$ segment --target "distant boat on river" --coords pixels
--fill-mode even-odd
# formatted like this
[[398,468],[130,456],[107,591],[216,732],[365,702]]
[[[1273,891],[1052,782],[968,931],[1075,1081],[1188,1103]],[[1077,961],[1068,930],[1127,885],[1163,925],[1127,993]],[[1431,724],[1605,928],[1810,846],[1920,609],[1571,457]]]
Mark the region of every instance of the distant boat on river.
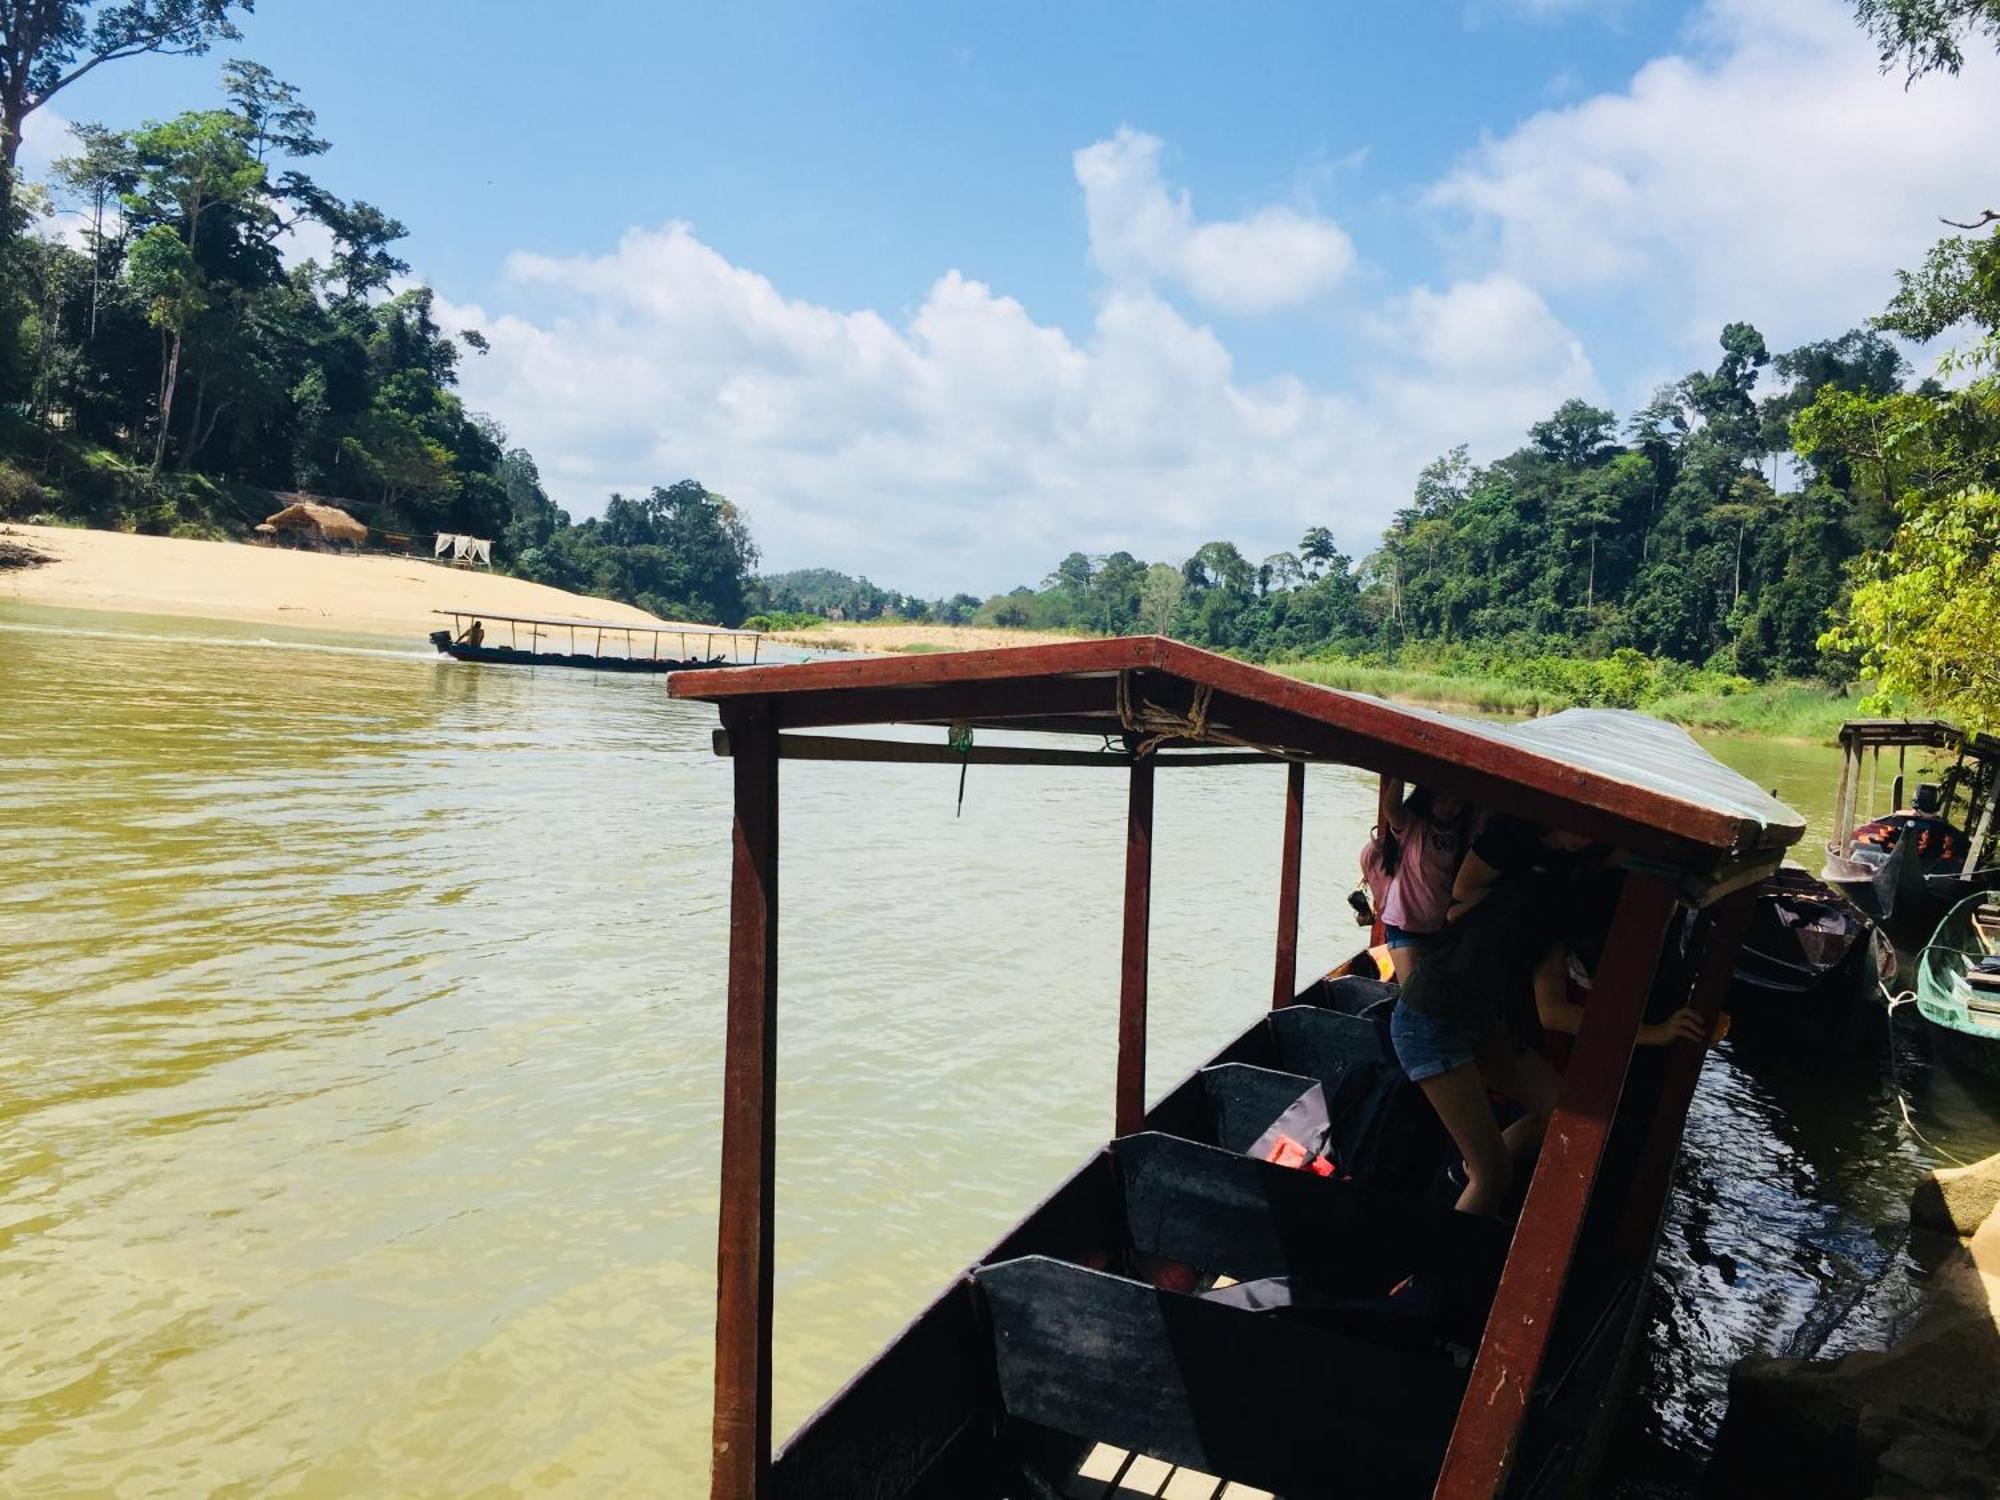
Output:
[[[507,665],[571,667],[607,671],[658,673],[756,664],[762,633],[696,625],[653,625],[547,617],[510,616],[469,609],[433,611],[452,620],[452,628],[431,631],[429,639],[440,653],[460,661]],[[506,627],[506,645],[496,641],[500,626]]]

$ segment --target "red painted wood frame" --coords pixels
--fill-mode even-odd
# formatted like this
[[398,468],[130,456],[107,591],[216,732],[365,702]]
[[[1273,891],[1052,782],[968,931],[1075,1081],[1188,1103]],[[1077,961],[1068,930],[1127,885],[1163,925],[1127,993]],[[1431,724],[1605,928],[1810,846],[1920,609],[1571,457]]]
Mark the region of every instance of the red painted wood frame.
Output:
[[1632,872],[1612,923],[1592,998],[1567,1069],[1499,1283],[1434,1494],[1434,1500],[1487,1500],[1502,1493],[1613,1121],[1676,893],[1669,878]]
[[1296,761],[1288,764],[1272,1004],[1274,1009],[1289,1005],[1297,996],[1296,978],[1302,857],[1304,764]]
[[[1672,1044],[1649,1136],[1634,1172],[1616,1237],[1616,1251],[1630,1264],[1649,1264],[1659,1232],[1694,1093],[1708,1048],[1704,1043],[1682,1040]],[[1750,887],[1729,894],[1702,915],[1694,982],[1686,1003],[1696,1010],[1712,1032],[1756,904],[1759,889]]]
[[1130,769],[1115,1099],[1115,1134],[1122,1135],[1139,1130],[1144,1114],[1149,956],[1150,888],[1155,772],[1150,755],[1133,761]]
[[733,749],[734,804],[729,969],[721,1156],[715,1379],[711,1477],[711,1500],[754,1500],[768,1489],[771,1453],[771,1343],[773,1272],[778,883],[778,734],[768,700],[753,699],[724,709]]

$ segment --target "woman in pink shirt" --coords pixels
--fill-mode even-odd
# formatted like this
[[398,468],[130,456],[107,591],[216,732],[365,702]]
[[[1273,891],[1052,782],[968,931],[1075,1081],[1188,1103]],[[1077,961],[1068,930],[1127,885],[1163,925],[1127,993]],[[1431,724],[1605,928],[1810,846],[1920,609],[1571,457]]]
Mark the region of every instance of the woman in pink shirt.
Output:
[[1397,982],[1407,982],[1425,941],[1444,929],[1455,878],[1470,842],[1470,809],[1464,801],[1418,787],[1405,801],[1400,780],[1387,779],[1382,790],[1388,826],[1396,837],[1398,848],[1391,883],[1381,911],[1385,939]]

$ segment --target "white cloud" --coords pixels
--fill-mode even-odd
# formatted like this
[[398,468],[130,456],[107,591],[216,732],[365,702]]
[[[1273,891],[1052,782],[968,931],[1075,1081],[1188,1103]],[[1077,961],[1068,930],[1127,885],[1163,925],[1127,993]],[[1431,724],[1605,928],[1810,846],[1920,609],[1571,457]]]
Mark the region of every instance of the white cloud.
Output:
[[1497,273],[1481,279],[1456,283],[1439,292],[1424,286],[1390,302],[1386,314],[1374,319],[1376,335],[1384,348],[1407,352],[1403,367],[1380,370],[1371,379],[1375,410],[1386,427],[1421,431],[1438,427],[1440,410],[1457,423],[1459,438],[1487,457],[1519,445],[1527,428],[1572,395],[1600,402],[1604,396],[1586,350],[1533,289],[1507,274]]
[[1268,206],[1241,220],[1200,222],[1195,217],[1190,194],[1170,190],[1160,174],[1161,140],[1123,126],[1113,136],[1074,153],[1074,174],[1083,190],[1093,261],[1120,285],[1149,286],[1160,280],[1176,284],[1204,303],[1231,314],[1263,314],[1310,301],[1333,289],[1354,264],[1354,249],[1347,235],[1333,221],[1280,206]]
[[1083,339],[1035,321],[1020,303],[953,271],[937,279],[912,317],[898,327],[872,311],[842,312],[784,296],[767,278],[729,262],[682,224],[628,233],[611,254],[514,258],[505,289],[509,302],[538,304],[534,315],[439,303],[447,327],[480,327],[494,348],[461,366],[468,402],[496,414],[537,457],[553,493],[577,511],[598,509],[605,494],[692,475],[745,504],[770,568],[828,564],[919,591],[992,590],[1040,577],[1064,551],[1125,549],[1178,561],[1207,539],[1227,536],[1257,555],[1291,545],[1308,524],[1332,523],[1351,550],[1366,550],[1422,463],[1455,441],[1505,445],[1564,396],[1588,392],[1589,366],[1534,293],[1506,279],[1414,294],[1382,315],[1380,379],[1356,394],[1326,393],[1292,377],[1245,381],[1219,338],[1143,287],[1111,290]]
[[1909,90],[1879,72],[1874,51],[1840,0],[1711,0],[1697,19],[1688,52],[1652,60],[1621,90],[1536,114],[1506,134],[1486,141],[1432,191],[1431,202],[1463,212],[1478,233],[1475,251],[1553,298],[1580,291],[1613,297],[1688,347],[1708,348],[1723,321],[1748,317],[1780,345],[1837,332],[1879,309],[1893,288],[1892,269],[1914,263],[1939,233],[1938,213],[1983,205],[1991,195],[1991,143],[2000,137],[2000,71],[1989,56],[1970,58],[1962,79],[1930,79]]
[[17,169],[24,178],[35,181],[44,178],[54,161],[75,151],[78,144],[72,130],[71,122],[52,109],[45,106],[30,113],[23,127]]

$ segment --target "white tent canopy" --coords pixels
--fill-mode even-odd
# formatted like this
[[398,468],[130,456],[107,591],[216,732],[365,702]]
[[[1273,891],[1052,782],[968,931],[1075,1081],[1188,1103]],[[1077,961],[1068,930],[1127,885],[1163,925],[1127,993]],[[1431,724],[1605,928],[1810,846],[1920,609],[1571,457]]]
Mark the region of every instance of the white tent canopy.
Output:
[[445,557],[448,553],[453,563],[466,562],[491,567],[492,540],[460,534],[438,533],[434,542],[434,557]]

